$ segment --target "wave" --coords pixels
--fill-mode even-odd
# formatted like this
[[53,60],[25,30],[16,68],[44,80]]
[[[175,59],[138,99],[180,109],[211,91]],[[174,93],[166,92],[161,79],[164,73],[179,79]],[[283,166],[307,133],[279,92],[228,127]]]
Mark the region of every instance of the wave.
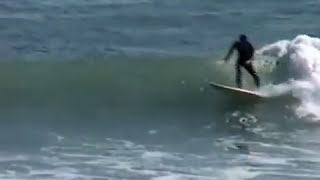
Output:
[[307,119],[314,121],[320,121],[320,107],[319,100],[320,96],[319,92],[320,88],[320,39],[315,37],[311,37],[307,35],[299,35],[291,40],[282,40],[265,46],[256,52],[258,56],[267,57],[273,60],[272,72],[273,76],[273,84],[270,84],[267,88],[269,93],[282,94],[289,93],[300,100],[300,104],[295,107],[294,111],[298,117],[307,117]]
[[[210,57],[153,57],[137,57],[115,56],[102,59],[93,59],[95,58],[69,60],[25,61],[11,61],[1,62],[0,71],[0,96],[2,100],[0,103],[1,107],[21,105],[44,105],[62,107],[68,106],[97,107],[102,107],[126,109],[141,109],[162,107],[191,112],[223,112],[231,106],[235,111],[245,107],[241,103],[238,107],[235,99],[229,99],[213,89],[208,84],[212,81],[228,85],[235,86],[235,73],[233,64],[220,63],[220,56]],[[320,118],[320,105],[318,100],[320,96],[317,92],[320,87],[320,71],[318,57],[320,57],[320,39],[304,35],[300,35],[292,40],[283,40],[268,44],[257,51],[254,65],[263,81],[263,85],[260,91],[271,96],[281,96],[289,94],[290,98],[285,100],[273,101],[263,108],[263,112],[272,112],[279,111],[276,116],[280,115],[286,110],[280,110],[279,106],[284,109],[289,105],[297,117],[310,119],[317,122]],[[252,78],[244,72],[244,87],[248,89],[255,88]],[[298,104],[291,105],[291,98],[299,100]]]
[[212,60],[204,58],[186,57],[169,57],[165,58],[145,57],[110,57],[105,59],[93,59],[65,61],[12,61],[2,62],[0,68],[0,85],[1,83],[0,96],[8,101],[2,101],[3,105],[9,101],[13,104],[28,101],[44,102],[46,103],[58,101],[73,101],[78,102],[80,99],[94,103],[99,103],[113,105],[147,104],[180,105],[201,105],[210,103],[210,93],[208,83],[211,78],[219,78],[212,68]]

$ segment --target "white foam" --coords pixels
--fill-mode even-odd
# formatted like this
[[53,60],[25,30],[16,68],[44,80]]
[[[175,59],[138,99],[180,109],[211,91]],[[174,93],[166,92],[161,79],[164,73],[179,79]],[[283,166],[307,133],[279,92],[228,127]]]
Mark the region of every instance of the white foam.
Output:
[[250,171],[251,168],[249,167],[242,166],[240,167],[234,167],[225,169],[222,173],[222,175],[223,179],[228,180],[242,180],[254,178],[261,174],[262,173],[258,172]]
[[288,52],[288,50],[287,50],[290,43],[290,41],[288,40],[282,40],[275,43],[267,45],[262,48],[258,50],[257,50],[256,54],[259,55],[264,55],[274,57],[278,57],[278,58],[283,56],[287,54]]
[[142,154],[142,158],[144,159],[151,160],[157,160],[166,159],[177,160],[181,160],[181,158],[172,154],[164,152],[155,151],[149,152],[151,151],[147,152],[146,152]]
[[149,134],[153,135],[158,133],[158,131],[153,129],[151,130],[149,130],[148,133]]
[[4,154],[0,155],[0,162],[16,161],[26,161],[30,159],[26,156],[22,155],[13,155]]
[[153,178],[150,180],[179,180],[186,179],[184,177],[180,175],[172,174],[173,175],[162,176]]
[[247,156],[249,162],[250,162],[263,165],[269,164],[270,165],[291,165],[288,161],[288,159],[284,158],[271,157],[270,155],[264,154],[254,154],[254,156],[253,153],[251,155]]
[[298,35],[297,37],[291,40],[282,40],[265,46],[257,51],[257,55],[261,55],[265,56],[274,57],[276,61],[285,64],[274,69],[279,72],[278,77],[274,78],[279,78],[288,77],[284,81],[280,81],[280,84],[266,86],[262,88],[261,92],[273,95],[281,95],[286,93],[290,93],[297,98],[301,100],[301,103],[295,110],[298,117],[304,117],[316,121],[320,121],[320,103],[318,103],[320,99],[320,38],[311,37],[306,35]]

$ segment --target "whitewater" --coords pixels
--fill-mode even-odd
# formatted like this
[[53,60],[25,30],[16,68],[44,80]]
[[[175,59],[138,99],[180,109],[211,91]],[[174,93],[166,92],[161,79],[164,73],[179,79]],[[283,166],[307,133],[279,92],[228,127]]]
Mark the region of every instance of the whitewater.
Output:
[[269,66],[275,73],[273,81],[279,83],[268,89],[270,94],[275,93],[274,95],[279,95],[287,93],[291,93],[295,97],[299,99],[301,104],[294,110],[299,118],[310,115],[314,117],[309,117],[310,120],[317,121],[319,120],[319,105],[318,103],[319,93],[318,94],[320,78],[319,80],[319,60],[320,54],[319,50],[320,44],[320,38],[312,37],[305,35],[298,35],[297,37],[291,40],[282,40],[268,45],[257,51],[257,56],[270,57],[274,59],[261,60],[264,61],[258,65],[262,66]]

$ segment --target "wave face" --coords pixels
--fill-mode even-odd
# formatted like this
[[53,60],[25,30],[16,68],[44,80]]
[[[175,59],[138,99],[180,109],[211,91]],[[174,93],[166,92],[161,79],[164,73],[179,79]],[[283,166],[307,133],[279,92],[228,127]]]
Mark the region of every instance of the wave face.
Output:
[[[203,111],[221,113],[221,107],[234,106],[234,102],[242,98],[231,99],[216,91],[207,85],[211,81],[234,86],[235,73],[233,64],[220,64],[219,56],[210,58],[183,56],[158,57],[154,56],[136,57],[114,56],[100,59],[92,58],[86,58],[71,60],[49,60],[45,61],[41,60],[27,61],[20,60],[3,62],[0,68],[0,79],[2,95],[5,100],[1,102],[1,106],[14,105],[20,105],[26,102],[32,106],[47,105],[60,107],[65,105],[103,107],[120,110],[127,109],[139,109],[143,112],[145,108],[154,108],[191,109],[199,114]],[[263,81],[263,85],[260,92],[273,97],[281,97],[286,94],[292,94],[291,98],[284,100],[283,104],[288,105],[292,108],[296,116],[314,120],[318,120],[318,94],[320,71],[318,58],[320,57],[320,39],[304,35],[300,35],[292,40],[281,40],[274,43],[268,44],[257,50],[256,57],[254,64]],[[255,89],[251,77],[245,72],[243,81],[246,88]],[[272,110],[277,102],[262,105],[266,111]],[[299,103],[292,105],[291,99],[298,99]],[[279,114],[284,111],[281,107]]]
[[68,96],[71,101],[72,98],[80,100],[88,98],[93,102],[108,105],[119,105],[134,104],[153,103],[161,105],[161,103],[176,103],[181,106],[184,103],[201,105],[200,101],[204,99],[207,84],[211,76],[215,76],[209,66],[211,62],[207,60],[200,60],[191,57],[167,58],[151,58],[145,57],[141,58],[111,57],[109,59],[97,60],[92,59],[60,62],[36,61],[32,62],[16,61],[11,61],[6,63],[2,63],[0,72],[1,76],[0,79],[4,98],[9,98],[12,103],[27,98],[36,102],[59,101],[64,102],[64,97]]

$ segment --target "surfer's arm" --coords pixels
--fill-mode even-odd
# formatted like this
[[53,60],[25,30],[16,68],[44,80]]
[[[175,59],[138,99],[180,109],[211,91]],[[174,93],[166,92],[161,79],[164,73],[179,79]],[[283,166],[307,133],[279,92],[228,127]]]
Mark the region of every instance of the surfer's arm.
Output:
[[253,53],[252,57],[245,63],[249,64],[252,64],[255,58],[255,54]]
[[252,56],[246,63],[248,64],[252,64],[255,58],[255,51],[254,47],[250,44],[251,52],[252,52]]
[[224,61],[226,62],[230,59],[230,55],[231,56],[233,52],[236,47],[236,43],[233,43],[228,52],[226,56],[224,57]]

